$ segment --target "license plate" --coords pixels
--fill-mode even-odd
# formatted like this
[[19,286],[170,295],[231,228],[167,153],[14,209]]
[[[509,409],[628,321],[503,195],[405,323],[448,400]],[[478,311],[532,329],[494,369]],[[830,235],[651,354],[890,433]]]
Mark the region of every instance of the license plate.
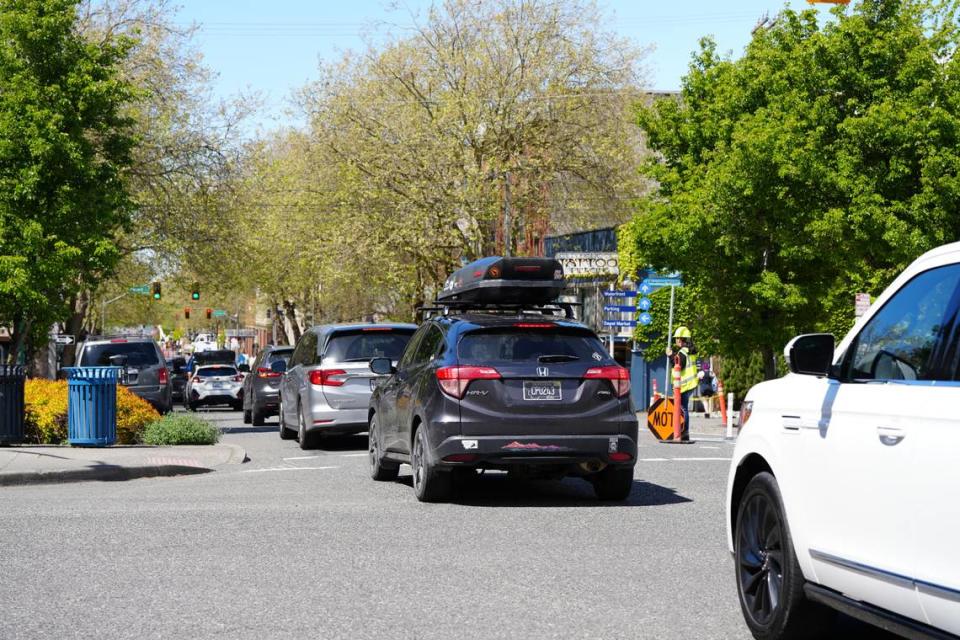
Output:
[[213,388],[227,388],[228,384],[224,382],[216,382],[212,384]]
[[523,386],[523,399],[531,401],[558,401],[562,400],[561,381],[524,381]]

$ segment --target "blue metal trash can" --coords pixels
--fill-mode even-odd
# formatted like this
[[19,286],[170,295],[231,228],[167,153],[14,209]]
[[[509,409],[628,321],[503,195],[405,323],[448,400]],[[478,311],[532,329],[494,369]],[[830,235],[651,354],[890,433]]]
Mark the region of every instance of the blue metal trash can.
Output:
[[24,400],[25,371],[24,367],[15,365],[0,365],[0,445],[23,442],[24,436],[25,405]]
[[68,438],[71,445],[78,446],[107,446],[116,442],[116,388],[120,367],[70,367],[64,369],[68,383]]

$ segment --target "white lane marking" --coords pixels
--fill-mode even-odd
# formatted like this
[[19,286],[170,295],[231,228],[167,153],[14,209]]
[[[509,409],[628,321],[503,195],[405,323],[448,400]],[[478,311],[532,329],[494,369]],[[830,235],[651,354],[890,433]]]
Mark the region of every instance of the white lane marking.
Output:
[[315,459],[320,457],[322,456],[302,456],[300,457],[291,457],[283,458],[284,461],[292,460],[296,460]]
[[730,461],[732,458],[710,457],[678,457],[676,458],[642,458],[638,459],[638,462],[649,462],[672,461]]
[[338,457],[365,457],[369,455],[368,453],[355,453],[353,454],[343,454]]
[[704,450],[715,450],[720,449],[720,447],[708,446],[701,446],[700,448]]
[[334,466],[323,466],[319,467],[285,467],[269,468],[246,470],[242,472],[247,473],[270,472],[275,471],[291,471],[314,470],[318,470],[335,469],[340,467]]

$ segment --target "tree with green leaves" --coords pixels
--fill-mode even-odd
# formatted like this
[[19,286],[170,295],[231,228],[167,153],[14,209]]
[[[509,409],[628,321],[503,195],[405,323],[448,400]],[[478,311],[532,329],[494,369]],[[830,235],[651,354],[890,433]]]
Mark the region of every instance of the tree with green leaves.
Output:
[[693,302],[701,321],[699,332],[715,339],[722,354],[741,357],[761,353],[765,378],[776,376],[776,354],[795,333],[823,330],[842,332],[852,326],[854,292],[879,293],[905,265],[925,250],[958,238],[960,219],[960,62],[956,55],[958,36],[954,3],[913,0],[862,0],[856,6],[835,8],[832,18],[820,27],[815,12],[784,9],[772,24],[757,30],[740,60],[719,57],[712,41],[704,39],[683,80],[681,97],[639,108],[639,123],[657,157],[643,166],[644,173],[659,182],[657,192],[639,202],[634,219],[621,230],[622,264],[630,268],[652,267],[680,271],[698,295]]
[[132,43],[124,37],[92,44],[77,32],[76,0],[0,0],[0,225],[0,321],[12,327],[12,360],[29,335],[39,345],[53,322],[66,317],[69,298],[78,291],[93,286],[110,274],[120,256],[115,235],[129,223],[132,208],[125,181],[135,140],[131,120],[124,110],[136,93],[118,70]]

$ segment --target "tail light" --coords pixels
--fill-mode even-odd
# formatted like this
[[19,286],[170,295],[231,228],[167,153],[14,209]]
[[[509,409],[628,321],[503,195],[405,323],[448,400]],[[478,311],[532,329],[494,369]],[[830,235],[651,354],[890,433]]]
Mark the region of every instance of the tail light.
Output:
[[629,462],[632,458],[632,454],[625,452],[614,452],[609,454],[609,460],[612,462]]
[[446,456],[442,459],[444,462],[465,463],[474,462],[479,460],[479,454],[459,453],[457,454],[451,454]]
[[281,377],[280,373],[276,372],[269,368],[259,367],[256,372],[259,378],[270,378]]
[[458,399],[462,398],[470,382],[474,380],[501,380],[501,375],[495,368],[489,367],[465,366],[449,366],[436,369],[436,376],[442,390],[447,394]]
[[625,397],[630,391],[630,382],[629,371],[625,368],[618,365],[608,365],[610,366],[595,367],[588,369],[584,375],[584,379],[600,379],[609,380],[613,387],[617,397]]
[[201,383],[203,382],[203,378],[197,375],[194,375],[192,379],[193,384],[194,383]]
[[535,329],[555,329],[557,326],[553,323],[543,323],[527,322],[525,323],[514,323],[514,327],[518,328]]
[[233,381],[238,382],[243,382],[244,378],[245,377],[241,374],[239,374],[233,377]]
[[309,382],[313,385],[338,387],[343,385],[346,381],[345,377],[347,373],[345,370],[333,369],[322,369],[309,372]]
[[165,367],[161,367],[158,373],[159,383],[163,386],[169,382],[169,370]]

